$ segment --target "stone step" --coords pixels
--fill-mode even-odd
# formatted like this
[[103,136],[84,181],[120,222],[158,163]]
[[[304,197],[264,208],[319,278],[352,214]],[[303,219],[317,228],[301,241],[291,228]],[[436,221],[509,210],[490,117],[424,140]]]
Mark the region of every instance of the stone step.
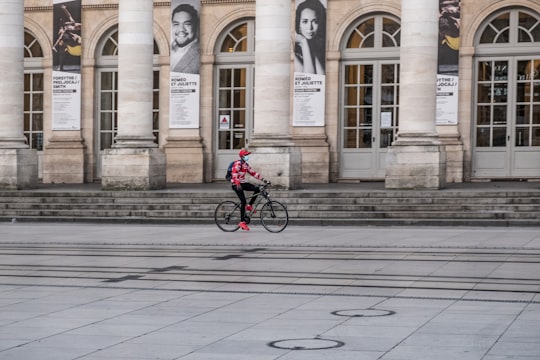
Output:
[[[540,226],[540,193],[536,191],[359,191],[352,192],[338,191],[272,191],[272,198],[285,204],[288,208],[291,224],[346,225],[405,225],[409,224],[426,225],[457,224],[461,225],[500,226],[520,225],[525,226]],[[212,223],[216,205],[226,199],[236,201],[236,197],[228,189],[223,191],[145,191],[141,192],[79,191],[0,191],[0,220],[39,221],[148,222],[165,223]]]

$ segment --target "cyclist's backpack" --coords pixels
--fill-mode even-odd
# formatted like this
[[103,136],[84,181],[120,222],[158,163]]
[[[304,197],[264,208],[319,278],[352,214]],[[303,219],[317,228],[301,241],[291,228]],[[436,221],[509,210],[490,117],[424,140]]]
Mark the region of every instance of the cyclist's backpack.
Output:
[[225,178],[227,181],[231,181],[232,177],[232,169],[236,161],[236,160],[230,163],[227,169],[226,175]]

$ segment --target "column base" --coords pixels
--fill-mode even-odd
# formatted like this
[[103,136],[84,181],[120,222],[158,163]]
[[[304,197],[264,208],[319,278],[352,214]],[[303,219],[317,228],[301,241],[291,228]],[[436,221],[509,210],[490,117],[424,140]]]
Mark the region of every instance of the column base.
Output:
[[387,153],[386,162],[385,189],[440,189],[445,187],[446,183],[446,154],[443,146],[438,143],[427,144],[425,140],[420,143],[400,142],[398,141],[389,148]]
[[302,183],[329,183],[329,167],[330,161],[329,146],[324,135],[298,135],[294,137],[294,144],[301,149]]
[[37,187],[38,179],[38,158],[36,150],[32,149],[0,149],[0,189],[5,190],[19,190],[33,188]]
[[300,149],[293,146],[289,139],[277,138],[274,140],[266,138],[265,139],[253,140],[250,144],[250,150],[253,151],[250,162],[255,171],[259,172],[263,177],[272,182],[273,187],[284,189],[294,189],[300,186],[302,178],[302,155]]
[[73,139],[53,138],[49,142],[45,149],[43,157],[43,183],[66,183],[79,184],[84,183],[84,151],[85,147],[82,143],[82,140],[77,138]]
[[203,172],[204,168],[203,147],[200,138],[175,138],[169,137],[164,149],[167,159],[167,182],[172,183],[203,183]]
[[446,183],[462,183],[464,178],[464,155],[463,144],[458,135],[439,135],[439,138],[442,144],[444,145],[446,154]]
[[162,150],[154,148],[135,149],[130,148],[110,149],[106,150],[102,160],[102,190],[151,190],[162,189],[166,187],[166,157]]

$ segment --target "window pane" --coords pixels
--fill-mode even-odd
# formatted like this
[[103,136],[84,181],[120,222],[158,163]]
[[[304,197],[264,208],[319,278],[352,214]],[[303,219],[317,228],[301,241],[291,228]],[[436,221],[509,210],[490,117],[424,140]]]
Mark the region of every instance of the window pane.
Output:
[[490,110],[490,106],[478,106],[477,109],[477,125],[490,125],[490,114],[491,116]]
[[506,129],[505,127],[501,128],[498,127],[493,129],[493,147],[502,147],[506,146]]
[[525,105],[520,105],[516,106],[516,124],[529,124],[529,106]]
[[381,82],[385,84],[392,83],[396,82],[395,66],[392,64],[385,64],[381,66]]
[[491,62],[485,61],[487,62],[479,62],[478,71],[478,81],[490,81],[492,77],[492,62]]
[[365,109],[361,109],[359,115],[360,115],[359,120],[360,126],[372,126],[372,109],[370,108],[363,108]]
[[245,87],[246,85],[246,68],[241,68],[243,69],[235,69],[234,72],[234,86],[237,87]]
[[113,129],[112,122],[112,113],[108,112],[102,112],[100,117],[101,123],[100,122],[101,130],[110,131]]
[[231,107],[231,94],[230,90],[220,90],[219,93],[219,106],[222,108],[227,108]]
[[101,143],[100,149],[103,150],[108,149],[112,147],[113,140],[112,133],[102,132],[101,135],[100,143]]
[[393,140],[393,129],[381,129],[381,135],[380,144],[380,148],[386,148],[391,145],[391,144]]
[[357,109],[355,108],[346,108],[345,111],[345,127],[356,127],[357,125]]
[[347,86],[349,87],[345,87],[344,96],[345,94],[344,104],[347,106],[357,105],[358,101],[357,94],[358,96],[357,87]]
[[244,147],[245,145],[245,133],[242,131],[236,131],[234,132],[233,133],[233,148],[236,149],[240,149]]
[[370,129],[360,129],[359,132],[359,148],[371,148],[372,146],[372,130]]
[[479,147],[489,147],[490,145],[490,128],[485,127],[487,128],[482,127],[484,128],[477,128],[477,133],[476,146]]
[[534,146],[540,146],[540,127],[532,127],[532,140],[531,145]]
[[504,80],[508,80],[508,62],[506,61],[497,61],[495,62],[494,63],[494,80],[498,80],[499,81]]
[[112,104],[113,104],[112,99],[112,93],[109,92],[105,93],[102,92],[101,95],[101,110],[111,110],[113,109]]
[[345,68],[345,84],[357,84],[358,78],[358,66],[356,65],[346,65]]
[[43,118],[42,114],[34,114],[32,117],[32,131],[36,131],[41,132],[43,131]]
[[394,87],[392,86],[382,86],[381,89],[381,104],[384,105],[393,105],[394,103]]
[[506,103],[507,101],[507,84],[505,83],[495,83],[495,85],[493,91],[494,98],[494,102],[501,103]]
[[111,72],[102,72],[101,75],[101,89],[104,90],[112,90],[113,88],[113,73]]
[[230,87],[232,83],[232,69],[221,69],[220,72],[219,86],[222,87]]
[[373,65],[361,65],[360,79],[360,83],[363,84],[372,84],[373,82]]
[[357,147],[356,142],[356,130],[354,129],[349,129],[345,130],[345,136],[344,147],[347,148],[355,148]]
[[507,122],[507,107],[505,106],[494,106],[493,109],[494,113],[493,114],[493,124],[496,125],[505,125]]
[[246,106],[245,101],[245,90],[241,89],[237,90],[234,90],[233,92],[234,100],[233,107],[238,108],[243,108]]
[[230,137],[232,132],[226,131],[219,131],[219,149],[224,149],[222,150],[230,149],[231,145]]
[[491,85],[489,84],[478,84],[478,96],[477,94],[478,99],[478,103],[490,103],[491,97]]
[[529,128],[516,128],[516,138],[515,145],[518,146],[529,146]]
[[35,111],[42,111],[43,109],[43,94],[41,93],[33,93],[32,98],[32,110]]
[[41,73],[35,73],[33,74],[32,75],[32,89],[35,91],[43,91],[44,87],[43,86],[43,74]]
[[534,107],[533,105],[532,122],[534,124],[540,124],[540,105],[535,105]]
[[360,88],[360,105],[372,105],[373,99],[373,94],[372,96],[373,90],[373,88],[371,87],[364,87]]

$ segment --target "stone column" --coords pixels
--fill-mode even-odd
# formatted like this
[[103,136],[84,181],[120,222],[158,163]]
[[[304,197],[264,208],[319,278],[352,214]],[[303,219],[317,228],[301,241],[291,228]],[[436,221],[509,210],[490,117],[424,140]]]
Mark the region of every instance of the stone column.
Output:
[[402,0],[400,74],[399,130],[397,139],[388,150],[387,158],[385,188],[390,189],[438,189],[445,186],[446,158],[444,148],[439,141],[436,129],[436,85],[438,46],[438,2],[431,0]]
[[24,5],[22,0],[3,0],[2,5],[2,11],[0,15],[0,136],[0,189],[15,190],[36,187],[38,179],[38,163],[37,152],[28,146],[24,134],[23,112],[24,102]]
[[254,114],[254,125],[253,136],[250,148],[254,150],[252,157],[252,165],[275,185],[286,188],[293,188],[298,186],[301,180],[301,152],[293,145],[290,124],[291,118],[290,107],[291,95],[290,91],[291,81],[291,0],[256,0],[256,34]]
[[102,175],[102,188],[113,190],[140,190],[157,189],[165,187],[166,181],[166,172],[165,155],[154,142],[154,137],[152,133],[153,67],[153,0],[119,0],[119,46],[118,67],[119,71],[118,100],[118,133],[115,146],[104,153]]

